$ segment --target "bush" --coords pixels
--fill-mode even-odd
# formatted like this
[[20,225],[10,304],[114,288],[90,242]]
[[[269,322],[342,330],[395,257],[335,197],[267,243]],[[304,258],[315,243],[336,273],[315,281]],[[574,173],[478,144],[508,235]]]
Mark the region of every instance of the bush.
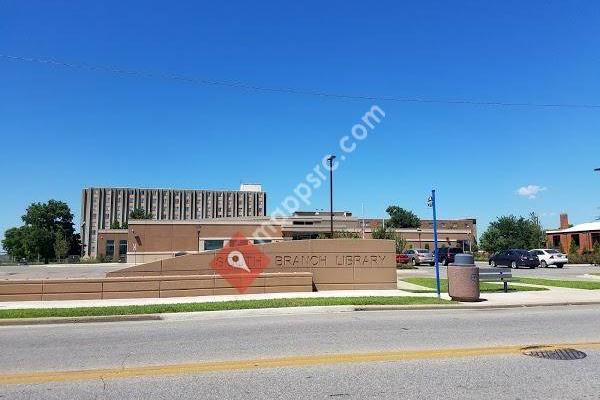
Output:
[[571,240],[569,248],[569,255],[574,255],[578,253],[579,252],[579,248],[575,242],[574,240]]
[[475,261],[483,261],[488,262],[489,260],[489,254],[482,252],[475,252],[473,254]]
[[600,264],[600,253],[594,253],[587,251],[580,254],[578,253],[568,254],[569,263],[574,264]]

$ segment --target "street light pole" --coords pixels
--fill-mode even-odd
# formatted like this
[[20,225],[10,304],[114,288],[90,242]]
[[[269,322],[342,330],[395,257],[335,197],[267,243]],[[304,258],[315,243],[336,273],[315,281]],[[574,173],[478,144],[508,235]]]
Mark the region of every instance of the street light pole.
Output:
[[[596,172],[600,172],[600,168],[595,168],[594,171]],[[596,218],[598,219],[599,220],[600,220],[600,216]]]
[[428,202],[428,206],[432,207],[433,215],[433,222],[434,244],[434,255],[436,278],[436,285],[437,297],[440,298],[441,296],[441,287],[440,280],[439,261],[438,241],[437,228],[436,202],[435,193],[435,189],[433,189],[430,197]]
[[330,155],[327,159],[329,163],[330,183],[330,234],[332,239],[334,238],[333,221],[333,160],[337,157],[334,155]]

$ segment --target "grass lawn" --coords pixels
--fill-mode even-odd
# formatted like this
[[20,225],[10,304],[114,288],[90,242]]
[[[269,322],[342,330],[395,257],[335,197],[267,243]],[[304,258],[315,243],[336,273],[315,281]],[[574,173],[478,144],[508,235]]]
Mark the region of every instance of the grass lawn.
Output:
[[531,278],[519,277],[512,280],[523,283],[539,285],[548,286],[591,290],[600,289],[600,282],[588,281],[578,281],[560,280],[537,278]]
[[206,303],[192,303],[124,306],[96,307],[37,309],[26,309],[0,310],[0,319],[25,318],[56,317],[110,316],[187,312],[212,311],[247,309],[276,308],[291,307],[320,306],[351,305],[416,305],[439,304],[452,304],[451,301],[441,299],[426,297],[398,296],[374,296],[372,297],[308,298],[245,300]]
[[[401,280],[409,283],[430,288],[430,290],[405,290],[408,291],[418,293],[433,292],[436,288],[436,282],[435,278],[428,278],[408,277]],[[503,285],[486,282],[480,282],[480,292],[503,292]],[[530,287],[517,285],[513,285],[509,281],[508,288],[508,292],[525,291],[533,291],[548,290],[543,288]],[[441,279],[441,292],[447,292],[448,288],[448,284],[447,279]]]
[[406,270],[414,270],[419,268],[410,264],[397,264],[397,269]]

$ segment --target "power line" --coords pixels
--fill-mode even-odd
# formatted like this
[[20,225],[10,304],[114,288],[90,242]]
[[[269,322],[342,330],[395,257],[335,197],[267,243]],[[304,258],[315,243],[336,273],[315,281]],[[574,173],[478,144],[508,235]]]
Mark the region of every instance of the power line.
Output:
[[557,108],[569,108],[600,109],[600,104],[564,103],[507,102],[503,101],[484,101],[464,99],[440,99],[413,97],[402,97],[346,94],[315,90],[307,90],[295,88],[262,86],[241,82],[206,79],[162,72],[154,72],[126,69],[118,67],[102,65],[95,65],[84,63],[66,62],[53,59],[44,59],[0,54],[0,59],[33,63],[83,70],[149,78],[175,81],[200,85],[225,87],[252,91],[277,93],[352,100],[365,100],[391,102],[420,103],[489,106],[522,107]]

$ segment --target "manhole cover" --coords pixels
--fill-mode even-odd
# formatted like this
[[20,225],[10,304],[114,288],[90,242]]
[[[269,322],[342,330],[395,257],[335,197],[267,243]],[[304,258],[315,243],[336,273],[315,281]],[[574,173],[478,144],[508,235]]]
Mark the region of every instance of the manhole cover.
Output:
[[561,348],[541,346],[533,346],[522,349],[522,354],[529,356],[546,359],[555,360],[576,360],[585,358],[587,356],[586,353],[574,349],[568,348]]

